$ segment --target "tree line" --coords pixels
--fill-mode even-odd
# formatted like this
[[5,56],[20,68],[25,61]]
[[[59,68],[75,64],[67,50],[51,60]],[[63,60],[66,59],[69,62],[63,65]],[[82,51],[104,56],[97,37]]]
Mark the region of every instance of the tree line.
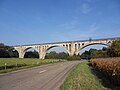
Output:
[[5,43],[0,43],[0,58],[9,58],[18,57],[18,53],[13,47],[6,45],[3,44]]
[[[67,60],[82,59],[80,58],[84,59],[99,58],[114,57],[119,57],[120,55],[120,40],[116,40],[115,42],[114,40],[110,47],[106,48],[107,47],[103,47],[102,49],[99,50],[90,48],[92,49],[88,50],[90,51],[86,51],[80,55],[69,56],[68,53],[62,52],[57,53],[57,52],[54,51],[47,53],[45,58],[48,59],[69,59]],[[13,47],[5,45],[2,43],[0,43],[0,58],[12,58],[19,57],[18,53]],[[24,56],[24,58],[39,58],[39,54],[35,51],[27,51]]]
[[86,59],[97,58],[101,58],[114,57],[120,57],[120,40],[115,40],[117,41],[113,41],[110,47],[106,48],[107,47],[103,47],[103,48],[99,50],[95,49],[90,49],[89,51],[85,51],[81,56],[81,58]]

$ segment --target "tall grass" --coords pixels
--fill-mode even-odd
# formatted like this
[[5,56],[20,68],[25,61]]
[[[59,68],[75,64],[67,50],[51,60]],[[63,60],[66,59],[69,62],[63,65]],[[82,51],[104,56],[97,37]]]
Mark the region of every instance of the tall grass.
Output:
[[106,76],[106,78],[108,78],[112,83],[120,86],[120,58],[103,58],[99,59],[94,59],[90,61],[90,62],[95,69],[98,70]]

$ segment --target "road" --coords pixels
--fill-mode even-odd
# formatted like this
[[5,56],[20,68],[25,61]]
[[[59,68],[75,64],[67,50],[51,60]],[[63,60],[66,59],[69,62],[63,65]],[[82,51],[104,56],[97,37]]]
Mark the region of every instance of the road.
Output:
[[12,73],[4,74],[5,75],[0,75],[0,90],[58,90],[59,87],[63,82],[68,73],[73,67],[79,63],[81,62],[79,61],[72,61],[68,62],[64,62],[58,63],[47,65],[42,66],[40,67],[24,70]]

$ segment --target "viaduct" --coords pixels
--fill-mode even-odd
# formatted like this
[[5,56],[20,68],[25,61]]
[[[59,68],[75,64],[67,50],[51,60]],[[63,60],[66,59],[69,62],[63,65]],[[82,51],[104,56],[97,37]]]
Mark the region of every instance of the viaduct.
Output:
[[60,42],[50,43],[37,44],[25,45],[20,45],[14,46],[15,50],[17,50],[19,55],[19,58],[24,58],[25,53],[28,49],[33,48],[39,53],[39,58],[41,59],[45,59],[46,52],[50,49],[54,47],[61,47],[65,49],[71,57],[73,55],[78,55],[81,49],[82,49],[90,45],[98,44],[107,45],[105,46],[110,46],[113,41],[116,40],[120,39],[120,37],[116,37],[118,38],[110,38],[96,39],[92,40],[91,38],[91,40],[87,40],[73,41]]

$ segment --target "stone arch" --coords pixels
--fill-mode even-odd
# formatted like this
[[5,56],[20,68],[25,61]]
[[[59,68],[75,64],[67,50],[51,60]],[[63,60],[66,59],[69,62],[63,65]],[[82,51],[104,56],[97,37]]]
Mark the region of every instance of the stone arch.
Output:
[[23,52],[23,58],[24,58],[26,51],[32,48],[38,53],[40,59],[40,55],[38,50],[34,47],[28,47],[24,49]]
[[97,45],[97,44],[101,45],[110,46],[108,44],[100,43],[91,43],[93,44],[88,44],[82,47],[81,49],[82,49],[88,46],[93,45]]
[[18,48],[19,47],[14,47],[14,48],[18,53],[18,57],[21,58],[21,54],[22,54],[20,47]]
[[91,43],[89,44],[84,45],[86,44],[83,45],[83,46],[79,48],[77,52],[74,54],[78,55],[80,51],[81,50],[86,47],[92,45],[104,45],[109,47],[110,45],[107,43],[108,44],[104,43]]
[[69,55],[70,55],[70,53],[67,49],[67,48],[62,45],[55,45],[53,46],[47,47],[46,49],[42,55],[41,59],[45,59],[46,53],[46,52],[52,48],[57,47],[64,48],[62,49],[66,50]]

